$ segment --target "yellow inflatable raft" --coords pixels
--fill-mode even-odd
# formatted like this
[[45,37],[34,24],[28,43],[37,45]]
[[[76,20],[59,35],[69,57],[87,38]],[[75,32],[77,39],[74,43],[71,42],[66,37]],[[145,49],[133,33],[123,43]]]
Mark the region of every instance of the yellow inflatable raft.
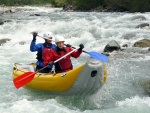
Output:
[[[91,59],[83,65],[80,66],[72,70],[67,72],[57,73],[38,73],[35,75],[33,80],[27,84],[25,85],[28,87],[34,89],[49,91],[53,94],[59,94],[63,95],[63,94],[67,95],[86,94],[92,94],[98,91],[106,81],[107,79],[107,75],[106,66],[103,62],[92,59]],[[30,71],[33,72],[35,71],[35,67],[36,65],[34,63],[30,64],[21,64],[15,63],[13,69],[13,78],[15,78],[25,73]]]

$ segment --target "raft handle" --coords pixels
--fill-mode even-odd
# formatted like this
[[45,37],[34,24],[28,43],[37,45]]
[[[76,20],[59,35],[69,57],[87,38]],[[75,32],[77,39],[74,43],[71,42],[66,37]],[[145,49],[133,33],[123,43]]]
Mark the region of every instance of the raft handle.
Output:
[[95,77],[97,74],[97,70],[93,70],[91,73],[91,77]]

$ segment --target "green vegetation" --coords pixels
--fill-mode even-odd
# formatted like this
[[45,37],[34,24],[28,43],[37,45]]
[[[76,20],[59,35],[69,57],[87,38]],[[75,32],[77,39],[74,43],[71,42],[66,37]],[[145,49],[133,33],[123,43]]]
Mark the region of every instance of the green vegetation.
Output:
[[[61,3],[59,2],[63,3],[59,6],[67,5],[73,6],[72,7],[73,10],[77,10],[84,11],[93,10],[97,8],[106,9],[108,11],[119,11],[124,12],[122,11],[137,12],[147,12],[145,11],[149,12],[150,10],[150,0],[54,0],[55,4],[59,4]],[[56,5],[58,6],[60,5]]]
[[150,0],[0,0],[0,5],[4,4],[4,5],[8,6],[19,5],[38,5],[51,4],[55,7],[70,6],[74,10],[84,11],[93,10],[97,8],[104,9],[106,9],[106,11],[121,11],[138,12],[143,12],[150,11]]
[[150,10],[150,0],[104,0],[106,4],[107,7],[105,8],[109,8],[113,10],[113,9],[117,11],[122,11],[137,12],[147,12],[145,11],[149,12]]
[[40,5],[48,3],[52,3],[54,0],[0,0],[0,5],[12,6],[17,5]]
[[83,10],[89,10],[93,8],[95,8],[99,6],[104,4],[104,1],[102,0],[75,0],[74,4],[76,5],[78,9]]

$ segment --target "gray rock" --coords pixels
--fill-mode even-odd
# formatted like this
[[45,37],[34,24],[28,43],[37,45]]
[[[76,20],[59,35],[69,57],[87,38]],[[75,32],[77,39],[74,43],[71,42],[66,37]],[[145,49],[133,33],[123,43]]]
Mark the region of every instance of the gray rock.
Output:
[[27,43],[24,41],[19,42],[20,45],[23,45]]
[[10,13],[15,13],[16,12],[15,9],[10,9]]
[[3,25],[4,23],[2,19],[0,19],[0,25]]
[[132,37],[135,37],[135,33],[127,33],[125,34],[120,38],[128,39],[127,40],[134,38]]
[[12,20],[1,20],[0,18],[0,25],[2,25],[6,22],[12,22]]
[[4,20],[4,22],[12,22],[12,20]]
[[148,26],[149,28],[149,24],[147,23],[143,23],[138,25],[134,28],[143,28]]
[[5,23],[1,21],[0,20],[0,25],[3,25]]
[[121,50],[121,48],[119,44],[114,40],[112,40],[105,46],[104,51],[105,52],[110,52],[117,51]]
[[133,47],[150,47],[150,40],[148,39],[144,39],[139,41],[138,41],[134,43]]
[[39,14],[30,14],[32,15],[28,15],[31,16],[42,16]]
[[123,44],[122,47],[128,47],[128,44]]
[[10,39],[6,39],[8,38],[4,39],[0,39],[0,46],[7,42],[8,41],[12,40]]
[[135,16],[131,19],[134,20],[146,20],[146,18],[144,16],[140,15],[136,16]]
[[70,5],[67,4],[63,6],[63,10],[66,11],[73,11],[73,7],[74,6]]

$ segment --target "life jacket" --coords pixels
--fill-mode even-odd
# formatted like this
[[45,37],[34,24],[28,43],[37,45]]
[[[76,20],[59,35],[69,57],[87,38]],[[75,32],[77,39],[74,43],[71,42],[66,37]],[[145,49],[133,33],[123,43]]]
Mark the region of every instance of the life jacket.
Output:
[[44,49],[45,48],[53,48],[52,45],[53,44],[46,43],[46,42],[41,45],[44,47],[38,48],[38,51],[36,55],[37,55],[36,59],[39,61],[43,62],[42,56],[42,52]]
[[[73,67],[70,59],[70,55],[69,55],[67,56],[65,57],[67,58],[64,58],[56,63],[55,64],[55,71],[58,72],[67,71],[73,69]],[[62,48],[64,49],[60,49],[58,48],[55,50],[56,52],[59,56],[60,57],[61,57],[68,53],[69,52],[70,52],[68,48],[66,47]]]

